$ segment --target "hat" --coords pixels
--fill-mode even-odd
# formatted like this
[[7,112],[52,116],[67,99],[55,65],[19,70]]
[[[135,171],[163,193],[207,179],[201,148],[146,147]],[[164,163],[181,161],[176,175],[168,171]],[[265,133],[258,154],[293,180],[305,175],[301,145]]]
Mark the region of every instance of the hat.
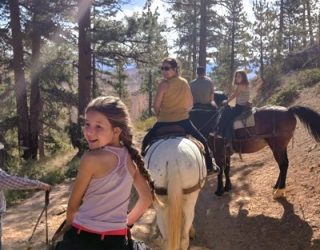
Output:
[[198,66],[197,69],[197,74],[205,74],[206,70],[205,67],[201,66]]

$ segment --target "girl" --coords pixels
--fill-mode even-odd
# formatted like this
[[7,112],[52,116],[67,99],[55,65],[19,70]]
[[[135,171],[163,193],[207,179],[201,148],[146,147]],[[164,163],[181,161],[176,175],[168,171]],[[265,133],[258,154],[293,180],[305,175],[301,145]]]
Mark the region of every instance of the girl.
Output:
[[212,172],[213,168],[213,164],[206,140],[193,124],[189,118],[189,111],[193,105],[193,99],[190,87],[187,81],[183,78],[179,76],[177,59],[167,57],[162,62],[161,70],[164,80],[160,82],[154,102],[154,110],[157,117],[157,122],[144,138],[142,144],[142,150],[143,154],[148,145],[149,145],[157,130],[161,127],[176,124],[184,128],[186,133],[191,135],[202,143],[205,148],[205,158],[208,172]]
[[250,98],[249,85],[246,72],[241,70],[235,72],[233,82],[235,88],[227,100],[223,101],[223,105],[227,106],[226,105],[235,98],[236,100],[236,106],[233,108],[225,108],[219,121],[218,125],[217,132],[227,139],[227,143],[230,144],[232,139],[232,130],[233,122],[236,116],[240,115],[245,108],[248,107]]
[[[116,97],[109,96],[105,97],[99,97],[91,101],[85,111],[85,124],[83,130],[84,136],[91,150],[82,156],[80,166],[68,204],[66,225],[72,226],[64,235],[63,241],[59,243],[57,249],[70,250],[91,250],[102,249],[119,250],[126,249],[126,244],[127,227],[131,227],[150,205],[152,201],[152,192],[153,184],[140,155],[134,145],[130,119],[126,106]],[[132,210],[127,214],[132,183],[137,190],[139,198]]]

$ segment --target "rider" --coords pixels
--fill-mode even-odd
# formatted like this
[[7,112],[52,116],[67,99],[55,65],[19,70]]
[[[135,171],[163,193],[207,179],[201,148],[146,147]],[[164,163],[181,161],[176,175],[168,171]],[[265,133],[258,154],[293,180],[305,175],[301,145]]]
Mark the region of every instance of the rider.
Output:
[[191,135],[202,143],[205,148],[205,159],[208,172],[213,171],[213,164],[206,139],[203,136],[192,123],[189,118],[189,110],[192,108],[193,102],[192,94],[188,83],[183,77],[179,76],[177,59],[167,57],[162,62],[161,71],[164,78],[160,83],[158,88],[154,102],[154,110],[157,117],[157,121],[153,127],[145,136],[142,143],[142,152],[144,155],[146,147],[147,147],[155,136],[157,130],[161,127],[174,124],[183,127],[186,133]]
[[213,82],[210,78],[205,75],[206,71],[205,72],[205,67],[201,66],[200,66],[198,67],[197,68],[197,78],[191,81],[190,84],[192,94],[193,98],[194,107],[202,107],[210,109],[216,109],[216,105],[214,101],[214,86]]
[[[2,236],[2,226],[3,214],[5,213],[6,209],[6,202],[5,197],[3,191],[6,189],[17,189],[21,190],[34,189],[41,189],[46,191],[50,191],[51,190],[51,186],[50,185],[37,180],[30,179],[23,177],[14,176],[10,175],[0,168],[0,250],[2,249],[2,244],[1,240]],[[0,144],[0,150],[4,149],[3,148],[3,144],[1,142]]]
[[233,84],[235,87],[233,91],[227,100],[223,101],[223,106],[227,106],[229,102],[235,98],[236,102],[236,107],[229,107],[225,108],[218,123],[217,128],[217,134],[221,135],[227,140],[227,144],[231,145],[232,135],[232,130],[233,122],[236,116],[240,115],[245,108],[249,106],[250,92],[249,87],[249,83],[246,72],[243,70],[237,70],[234,75]]

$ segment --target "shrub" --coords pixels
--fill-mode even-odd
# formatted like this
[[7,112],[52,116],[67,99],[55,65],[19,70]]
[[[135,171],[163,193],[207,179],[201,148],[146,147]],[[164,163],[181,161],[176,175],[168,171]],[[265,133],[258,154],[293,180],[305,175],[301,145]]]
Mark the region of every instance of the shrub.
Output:
[[274,105],[287,106],[293,102],[299,95],[298,91],[297,90],[297,85],[291,85],[291,86],[278,92],[274,95],[271,98],[269,102]]
[[320,69],[318,68],[314,68],[316,69],[311,69],[305,70],[299,73],[298,77],[298,81],[305,87],[311,87],[317,83],[320,82]]
[[266,67],[265,71],[264,72],[264,83],[265,85],[274,86],[278,86],[280,82],[281,76],[281,71],[278,65],[272,65],[274,66],[270,66]]

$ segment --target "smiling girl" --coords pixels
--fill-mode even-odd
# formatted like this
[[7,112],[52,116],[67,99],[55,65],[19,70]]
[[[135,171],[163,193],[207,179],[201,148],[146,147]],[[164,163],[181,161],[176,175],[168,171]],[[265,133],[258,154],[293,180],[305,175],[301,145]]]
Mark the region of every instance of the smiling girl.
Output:
[[[144,167],[144,163],[140,154],[134,146],[130,118],[126,107],[119,98],[108,96],[106,97],[99,97],[91,101],[85,111],[85,124],[83,130],[84,137],[88,143],[90,151],[84,154],[81,160],[79,169],[68,204],[67,213],[67,226],[72,227],[64,235],[63,241],[59,243],[57,249],[80,250],[113,249],[126,249],[126,244],[127,227],[131,227],[147,209],[153,200],[151,191],[153,184],[147,171]],[[127,214],[130,195],[132,184],[136,188],[139,198],[132,210]]]

